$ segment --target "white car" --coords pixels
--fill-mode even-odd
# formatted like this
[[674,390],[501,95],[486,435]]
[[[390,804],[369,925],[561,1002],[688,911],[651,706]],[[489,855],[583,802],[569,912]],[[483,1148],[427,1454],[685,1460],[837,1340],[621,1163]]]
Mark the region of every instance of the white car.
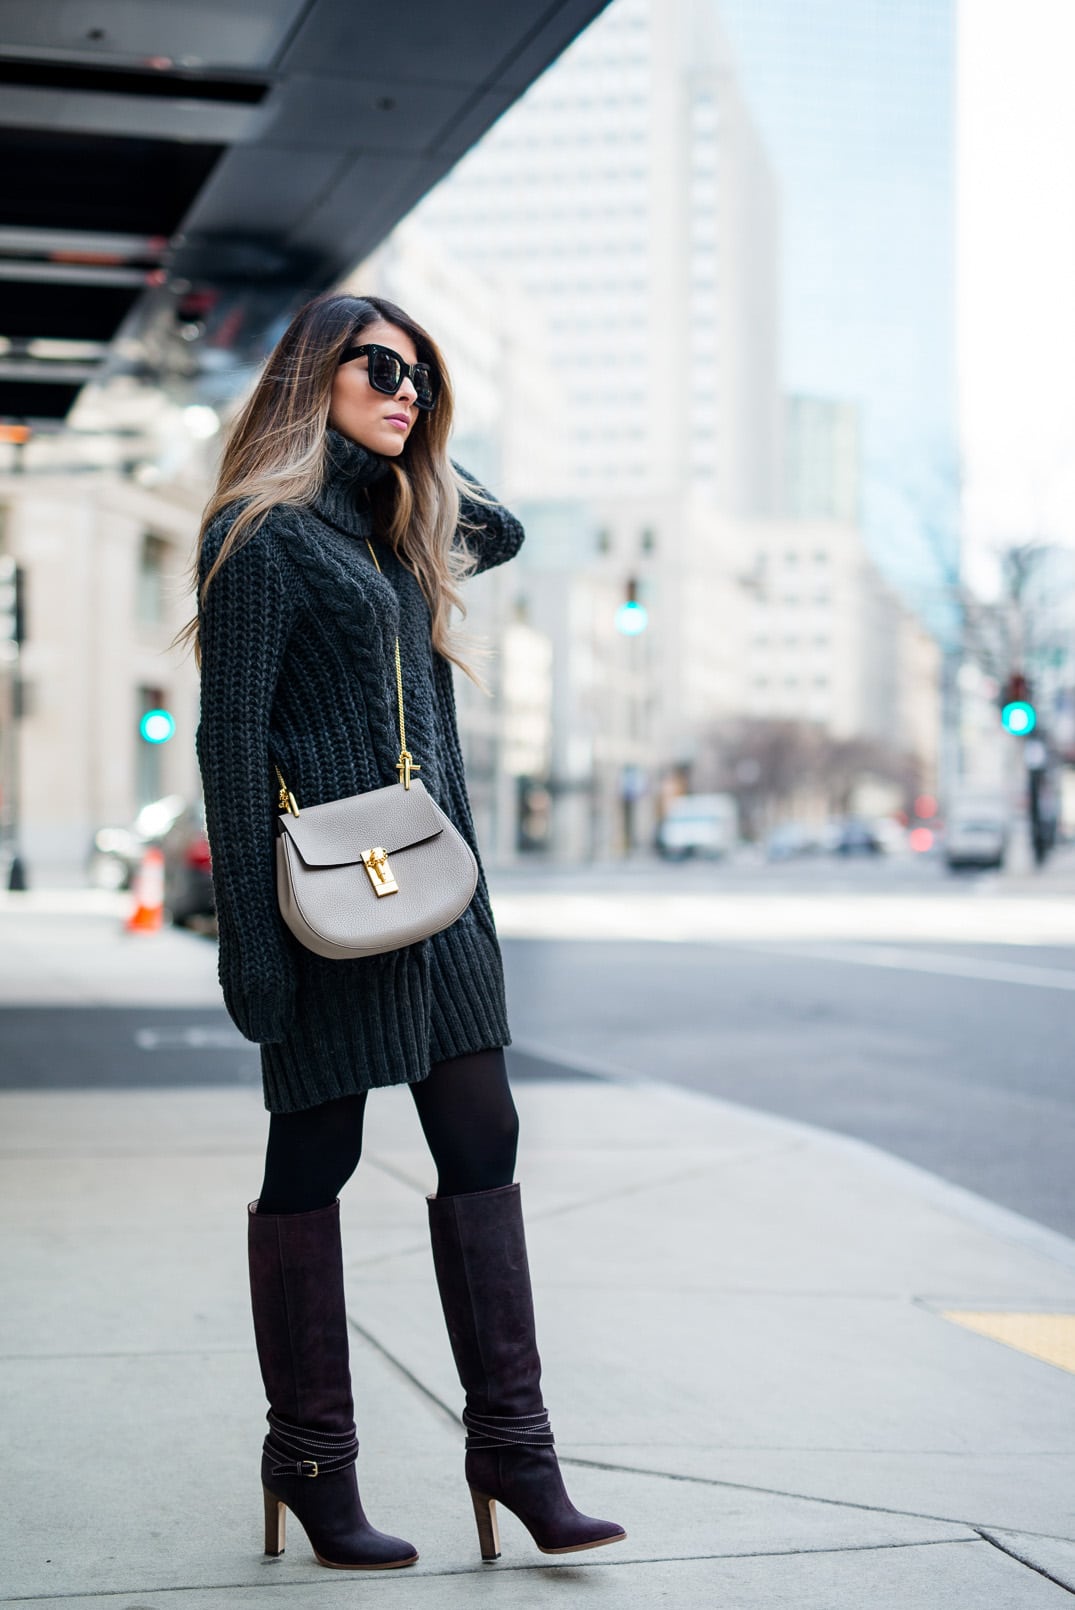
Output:
[[657,830],[657,850],[665,859],[681,860],[693,855],[713,859],[726,855],[737,845],[739,834],[738,806],[733,796],[726,794],[687,794],[673,799]]
[[945,864],[954,869],[969,867],[1001,867],[1006,853],[1009,829],[1008,811],[1003,798],[993,795],[956,797],[950,807],[947,817],[944,842]]

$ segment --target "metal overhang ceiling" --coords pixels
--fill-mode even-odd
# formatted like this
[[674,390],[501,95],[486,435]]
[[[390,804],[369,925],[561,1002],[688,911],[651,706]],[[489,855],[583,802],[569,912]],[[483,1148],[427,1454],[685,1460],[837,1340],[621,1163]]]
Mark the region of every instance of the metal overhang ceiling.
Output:
[[0,411],[0,417],[62,420],[85,378],[124,370],[173,381],[184,374],[191,388],[260,355],[270,334],[298,301],[331,283],[365,255],[601,10],[608,0],[562,0],[523,6],[490,0],[407,0],[390,11],[364,0],[4,0],[0,7]]

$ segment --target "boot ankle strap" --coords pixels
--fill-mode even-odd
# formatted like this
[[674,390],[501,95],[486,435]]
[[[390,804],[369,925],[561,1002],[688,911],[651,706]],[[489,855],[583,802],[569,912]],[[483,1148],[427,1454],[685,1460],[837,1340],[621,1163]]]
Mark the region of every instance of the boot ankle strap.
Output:
[[350,1431],[338,1433],[296,1427],[280,1420],[270,1411],[267,1417],[270,1429],[264,1443],[264,1451],[275,1463],[270,1470],[273,1476],[296,1475],[312,1479],[344,1469],[354,1463],[359,1450],[359,1441],[354,1426]]
[[462,1421],[467,1430],[466,1451],[492,1449],[507,1446],[553,1447],[554,1439],[547,1410],[543,1408],[540,1412],[521,1416],[497,1416],[479,1415],[467,1409],[463,1410]]

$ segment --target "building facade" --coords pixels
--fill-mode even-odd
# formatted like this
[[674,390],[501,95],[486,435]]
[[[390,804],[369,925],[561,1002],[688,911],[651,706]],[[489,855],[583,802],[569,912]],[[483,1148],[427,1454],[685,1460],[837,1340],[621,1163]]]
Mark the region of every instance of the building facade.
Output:
[[565,449],[555,494],[584,498],[677,494],[687,486],[700,485],[715,504],[733,513],[774,512],[780,455],[778,244],[777,198],[768,162],[741,95],[713,6],[701,0],[615,0],[417,209],[423,228],[493,284],[513,286],[540,313],[565,425]]
[[916,757],[922,786],[935,788],[940,746],[941,649],[881,575],[857,526],[837,520],[804,520],[741,522],[732,538],[740,554],[741,634],[736,661],[742,673],[736,704],[747,717],[815,724],[836,739],[863,738]]
[[[539,338],[560,437],[553,462],[524,500],[529,539],[513,572],[516,604],[553,645],[553,746],[548,780],[553,849],[568,856],[613,854],[651,839],[664,774],[690,764],[698,729],[736,697],[728,616],[736,601],[718,515],[774,515],[781,505],[783,415],[779,388],[778,199],[764,151],[745,107],[713,6],[702,0],[616,0],[415,212],[423,236],[489,284],[482,308],[503,306],[504,287]],[[625,633],[620,609],[633,595],[645,610],[645,630]],[[505,394],[506,430],[515,410]]]
[[[26,573],[26,636],[17,664],[0,668],[21,683],[21,717],[13,722],[9,713],[2,741],[5,784],[14,776],[15,798],[5,798],[5,820],[17,829],[17,844],[31,874],[76,876],[87,864],[94,831],[102,825],[126,825],[140,806],[170,793],[196,800],[200,789],[193,741],[198,712],[198,675],[191,656],[169,648],[173,637],[193,612],[188,570],[199,519],[196,504],[181,497],[163,496],[115,476],[7,476],[0,484],[5,549]],[[141,716],[155,707],[168,710],[175,719],[175,736],[165,744],[148,744],[140,734]]]
[[785,398],[783,514],[796,519],[829,519],[860,524],[862,515],[862,470],[861,408],[854,403],[793,393]]

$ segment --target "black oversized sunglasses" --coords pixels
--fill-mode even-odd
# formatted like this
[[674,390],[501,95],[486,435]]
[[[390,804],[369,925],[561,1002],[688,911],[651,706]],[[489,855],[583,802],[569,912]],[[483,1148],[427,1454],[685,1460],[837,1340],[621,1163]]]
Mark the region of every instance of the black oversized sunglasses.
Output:
[[339,360],[340,365],[364,355],[368,357],[368,377],[370,385],[379,392],[392,396],[397,393],[404,376],[410,379],[416,391],[415,404],[420,409],[431,410],[436,403],[439,385],[434,369],[428,363],[418,362],[410,366],[393,350],[377,344],[364,344],[346,348]]

